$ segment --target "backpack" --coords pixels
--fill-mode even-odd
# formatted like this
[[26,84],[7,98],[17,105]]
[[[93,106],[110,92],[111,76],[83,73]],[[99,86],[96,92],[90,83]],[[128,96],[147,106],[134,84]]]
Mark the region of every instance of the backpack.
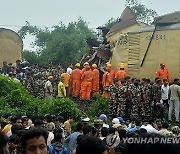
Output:
[[49,154],[64,154],[62,153],[63,149],[60,151],[55,150],[53,146],[51,145],[49,145]]

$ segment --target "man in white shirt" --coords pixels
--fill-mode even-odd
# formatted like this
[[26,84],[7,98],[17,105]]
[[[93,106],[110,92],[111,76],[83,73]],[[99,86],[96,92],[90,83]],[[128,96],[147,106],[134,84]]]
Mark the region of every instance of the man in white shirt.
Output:
[[167,109],[169,109],[168,98],[169,89],[168,80],[167,79],[163,79],[163,84],[161,90],[162,88],[162,96],[163,104],[167,106]]
[[72,72],[73,65],[71,63],[67,69],[67,73],[70,75]]
[[149,120],[145,119],[147,120],[144,120],[144,122],[142,126],[139,128],[143,128],[146,129],[148,134],[155,133],[156,133],[159,131],[155,129],[150,123],[152,123],[151,119]]

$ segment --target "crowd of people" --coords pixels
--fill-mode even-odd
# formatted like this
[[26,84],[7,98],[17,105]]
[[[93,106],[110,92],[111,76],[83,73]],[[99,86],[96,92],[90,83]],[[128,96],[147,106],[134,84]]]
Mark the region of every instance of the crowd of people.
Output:
[[[3,62],[3,66],[0,72],[2,75],[6,75],[16,82],[21,82],[26,88],[28,92],[36,97],[44,98],[71,97],[85,102],[95,98],[98,93],[109,100],[109,115],[100,114],[93,121],[87,117],[76,123],[76,130],[71,128],[74,121],[73,117],[64,120],[63,115],[54,115],[36,116],[29,112],[25,116],[20,113],[14,115],[7,113],[1,117],[0,148],[0,153],[10,154],[23,153],[32,154],[39,153],[47,153],[54,154],[58,153],[65,154],[93,154],[128,154],[133,152],[144,153],[157,153],[162,152],[178,154],[180,149],[179,144],[180,130],[179,126],[180,94],[179,79],[177,78],[172,82],[164,63],[160,63],[160,68],[157,70],[154,83],[150,79],[144,78],[141,80],[129,77],[122,62],[118,71],[112,71],[111,64],[107,64],[106,71],[102,76],[102,81],[100,78],[100,73],[96,64],[83,63],[83,69],[78,62],[73,70],[73,65],[69,66],[65,72],[60,64],[55,68],[51,62],[48,67],[43,67],[37,64],[30,67],[26,67],[26,63],[21,63],[18,59],[15,64],[7,64],[7,62]],[[163,144],[156,138],[164,140],[162,141],[177,139],[178,144],[174,143]],[[171,126],[173,121],[172,114],[175,108],[175,126]],[[155,139],[156,143],[148,144],[146,143],[147,139]],[[138,143],[131,139],[142,139],[143,143]],[[164,111],[168,117],[168,122],[164,119]]]
[[109,116],[113,118],[117,116],[126,117],[139,117],[144,118],[151,117],[163,119],[168,117],[169,122],[172,122],[172,114],[175,109],[175,119],[178,124],[179,122],[180,102],[179,100],[180,96],[180,92],[179,79],[175,78],[173,82],[172,81],[169,73],[164,63],[160,63],[160,67],[155,74],[155,81],[145,78],[141,79],[131,78],[128,73],[125,69],[124,63],[120,64],[119,70],[114,71],[109,63],[106,66],[106,70],[102,76],[102,80],[100,73],[96,64],[91,65],[87,62],[84,63],[82,68],[80,63],[75,64],[75,69],[72,64],[65,70],[61,65],[55,67],[51,62],[48,67],[43,67],[37,64],[30,67],[26,67],[25,63],[21,63],[21,61],[17,59],[16,64],[7,64],[7,62],[3,62],[3,66],[1,70],[1,74],[7,75],[17,82],[21,82],[26,88],[28,92],[36,97],[45,98],[58,98],[69,97],[77,99],[82,101],[87,102],[96,97],[98,93],[102,94],[102,97],[109,99]]
[[15,116],[8,112],[1,116],[0,143],[0,153],[3,154],[126,154],[137,153],[142,154],[146,153],[148,154],[164,152],[175,154],[180,152],[180,130],[179,126],[169,127],[169,123],[165,121],[155,120],[152,118],[142,120],[138,118],[127,118],[117,117],[112,119],[112,121],[108,121],[108,117],[104,114],[99,115],[95,120],[92,120],[87,117],[76,123],[76,124],[73,130],[71,129],[74,122],[73,116],[68,119],[64,119],[61,115],[51,115],[39,116],[33,115],[30,111],[25,115],[18,113]]

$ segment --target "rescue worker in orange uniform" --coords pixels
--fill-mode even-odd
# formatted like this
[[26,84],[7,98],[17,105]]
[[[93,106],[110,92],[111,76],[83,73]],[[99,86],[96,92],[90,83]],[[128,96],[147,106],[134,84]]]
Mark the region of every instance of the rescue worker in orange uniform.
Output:
[[81,70],[81,76],[86,70],[85,65],[89,65],[88,61],[87,63],[86,61],[83,65],[84,68]]
[[80,63],[77,63],[75,66],[75,68],[72,72],[70,77],[72,88],[72,96],[78,98],[76,97],[80,97],[79,96],[81,85],[81,76]]
[[81,94],[80,99],[83,100],[90,100],[92,86],[93,74],[89,65],[90,64],[86,62],[84,65],[85,70],[82,75],[81,78]]
[[92,67],[93,78],[92,85],[92,96],[95,97],[96,97],[97,94],[99,90],[99,70],[97,69],[97,65],[95,64],[93,64]]
[[125,69],[124,63],[121,63],[120,66],[119,70],[116,72],[115,76],[116,80],[117,78],[119,82],[119,85],[121,85],[121,81],[124,80],[125,80],[125,78],[127,75],[127,73]]
[[106,69],[106,71],[103,75],[102,81],[103,91],[102,97],[105,98],[109,98],[109,94],[108,90],[109,86],[113,84],[113,80],[115,76],[114,72],[112,71],[111,64],[107,64]]
[[163,63],[160,63],[160,67],[157,71],[156,74],[156,78],[158,78],[162,80],[163,82],[163,79],[167,79],[170,84],[171,82],[171,78],[169,72],[167,68],[165,68],[165,63],[161,62]]
[[[85,66],[90,64],[87,62],[86,61],[83,65],[83,67],[80,73],[81,75],[82,77],[82,75],[86,70]],[[82,90],[81,91],[82,87],[81,89],[82,84],[81,83],[80,90],[80,99],[82,96],[81,95],[83,94],[81,94]]]

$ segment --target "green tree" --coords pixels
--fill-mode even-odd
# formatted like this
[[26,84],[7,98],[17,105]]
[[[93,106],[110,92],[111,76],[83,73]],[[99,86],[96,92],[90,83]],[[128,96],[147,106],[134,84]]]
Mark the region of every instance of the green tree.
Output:
[[27,50],[24,50],[22,53],[23,59],[27,61],[32,65],[33,64],[38,63],[38,56],[35,52]]
[[[86,42],[86,39],[90,37],[95,38],[96,38],[96,35],[94,31],[89,28],[87,22],[86,22],[81,18],[79,18],[78,21],[74,22],[70,22],[67,26],[62,23],[62,22],[58,25],[54,26],[53,31],[49,31],[46,27],[45,31],[35,26],[34,27],[32,26],[27,22],[25,26],[22,27],[19,31],[19,35],[23,38],[28,34],[34,35],[36,38],[34,44],[38,47],[39,53],[39,57],[38,55],[37,59],[41,64],[46,65],[50,62],[52,62],[56,65],[60,63],[64,66],[68,66],[70,63],[74,63],[78,62],[83,54],[89,50],[88,46]],[[35,56],[31,53],[31,55],[34,59]]]
[[153,20],[154,17],[157,16],[157,12],[151,9],[145,8],[147,7],[138,0],[126,0],[126,4],[125,5],[131,8],[131,9],[135,15],[137,20],[145,23],[150,24]]

